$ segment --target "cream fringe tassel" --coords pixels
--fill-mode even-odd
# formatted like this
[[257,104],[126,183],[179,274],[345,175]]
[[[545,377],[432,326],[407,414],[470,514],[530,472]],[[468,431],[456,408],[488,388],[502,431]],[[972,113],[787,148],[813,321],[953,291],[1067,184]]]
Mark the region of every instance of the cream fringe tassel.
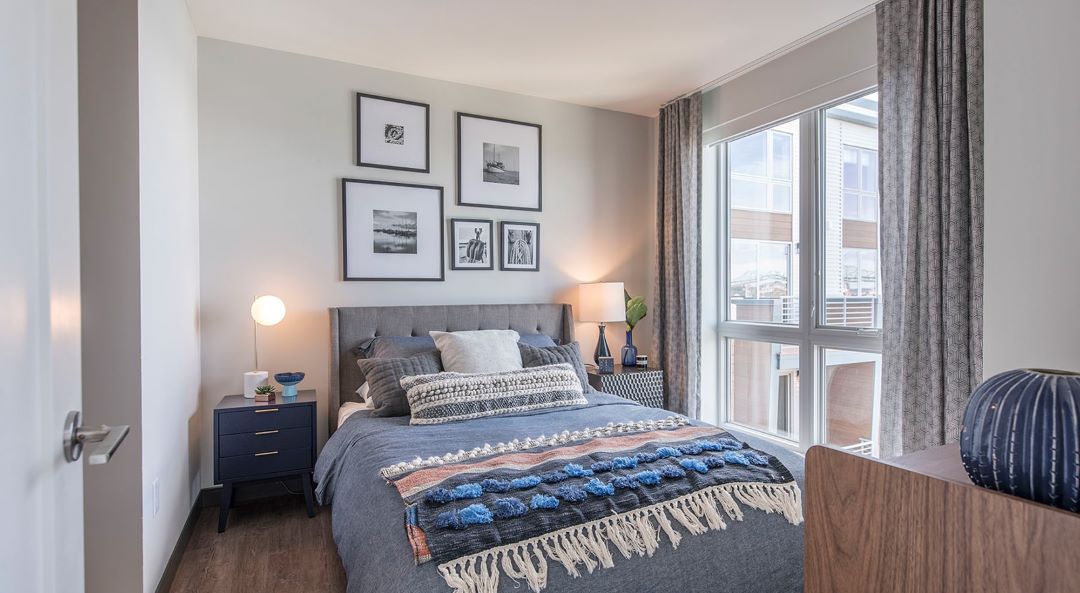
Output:
[[547,586],[548,560],[559,562],[574,579],[581,576],[580,566],[591,574],[597,567],[608,568],[615,566],[609,543],[624,557],[628,559],[634,555],[651,557],[658,548],[662,532],[676,549],[683,536],[673,526],[672,518],[693,535],[726,529],[725,516],[739,522],[744,518],[739,504],[769,513],[779,513],[795,526],[803,522],[801,492],[796,482],[780,484],[739,482],[714,486],[671,500],[556,531],[516,543],[502,546],[440,564],[439,572],[455,593],[497,593],[501,571],[513,579],[525,581],[533,593],[539,593]]

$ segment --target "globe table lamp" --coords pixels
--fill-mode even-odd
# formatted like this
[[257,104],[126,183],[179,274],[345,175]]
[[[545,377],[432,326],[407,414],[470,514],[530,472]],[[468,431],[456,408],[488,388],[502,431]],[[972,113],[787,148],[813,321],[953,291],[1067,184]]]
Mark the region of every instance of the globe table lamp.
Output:
[[285,305],[281,299],[272,295],[263,295],[254,299],[250,309],[250,313],[253,320],[254,334],[254,354],[255,370],[244,374],[244,397],[250,399],[255,398],[255,389],[260,386],[268,384],[268,372],[257,370],[259,366],[258,353],[258,326],[274,326],[282,321],[286,313]]
[[598,282],[579,285],[579,302],[578,315],[580,321],[598,323],[599,334],[596,348],[594,354],[594,362],[598,363],[601,356],[610,357],[611,353],[606,339],[605,332],[606,323],[615,322],[625,322],[625,311],[624,284],[620,282]]

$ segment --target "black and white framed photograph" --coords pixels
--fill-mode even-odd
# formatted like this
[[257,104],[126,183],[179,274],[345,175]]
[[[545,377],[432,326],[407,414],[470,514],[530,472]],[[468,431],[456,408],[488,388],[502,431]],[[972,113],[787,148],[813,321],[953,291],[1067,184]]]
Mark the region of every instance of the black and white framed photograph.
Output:
[[500,270],[517,271],[539,271],[540,250],[539,237],[539,223],[500,221],[501,244],[500,249]]
[[451,218],[450,223],[450,235],[451,239],[450,254],[450,266],[452,270],[494,270],[493,249],[493,232],[494,224],[492,220]]
[[357,122],[356,143],[357,166],[420,172],[430,172],[430,148],[429,143],[430,121],[428,104],[361,93],[356,93],[356,112]]
[[440,281],[444,279],[443,187],[434,186],[353,179],[342,179],[343,258],[344,279],[351,281],[408,280],[425,280]]
[[534,211],[542,211],[542,194],[541,125],[463,113],[457,113],[458,146],[458,205]]

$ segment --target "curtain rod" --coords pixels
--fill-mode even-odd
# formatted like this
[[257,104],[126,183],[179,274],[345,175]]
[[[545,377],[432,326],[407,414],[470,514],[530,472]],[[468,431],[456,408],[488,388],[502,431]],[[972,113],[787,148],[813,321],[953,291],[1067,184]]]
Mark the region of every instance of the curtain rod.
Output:
[[877,5],[885,0],[874,0],[873,3],[768,54],[752,61],[715,79],[682,94],[662,104],[660,109],[698,92],[704,93],[777,59],[830,33],[874,11]]

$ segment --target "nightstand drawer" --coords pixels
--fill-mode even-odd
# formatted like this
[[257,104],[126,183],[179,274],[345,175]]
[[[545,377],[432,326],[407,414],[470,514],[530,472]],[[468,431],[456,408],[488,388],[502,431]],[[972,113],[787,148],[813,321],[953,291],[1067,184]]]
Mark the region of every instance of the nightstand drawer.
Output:
[[265,451],[294,449],[311,447],[312,432],[310,426],[301,428],[273,429],[249,433],[228,434],[219,436],[219,444],[218,455],[222,457],[250,454]]
[[312,450],[308,447],[301,449],[279,450],[269,450],[258,453],[219,458],[219,479],[227,480],[262,474],[270,474],[312,468]]
[[312,407],[307,405],[280,407],[273,406],[248,410],[221,413],[219,417],[218,430],[219,435],[242,433],[251,433],[269,430],[299,427],[312,427]]

